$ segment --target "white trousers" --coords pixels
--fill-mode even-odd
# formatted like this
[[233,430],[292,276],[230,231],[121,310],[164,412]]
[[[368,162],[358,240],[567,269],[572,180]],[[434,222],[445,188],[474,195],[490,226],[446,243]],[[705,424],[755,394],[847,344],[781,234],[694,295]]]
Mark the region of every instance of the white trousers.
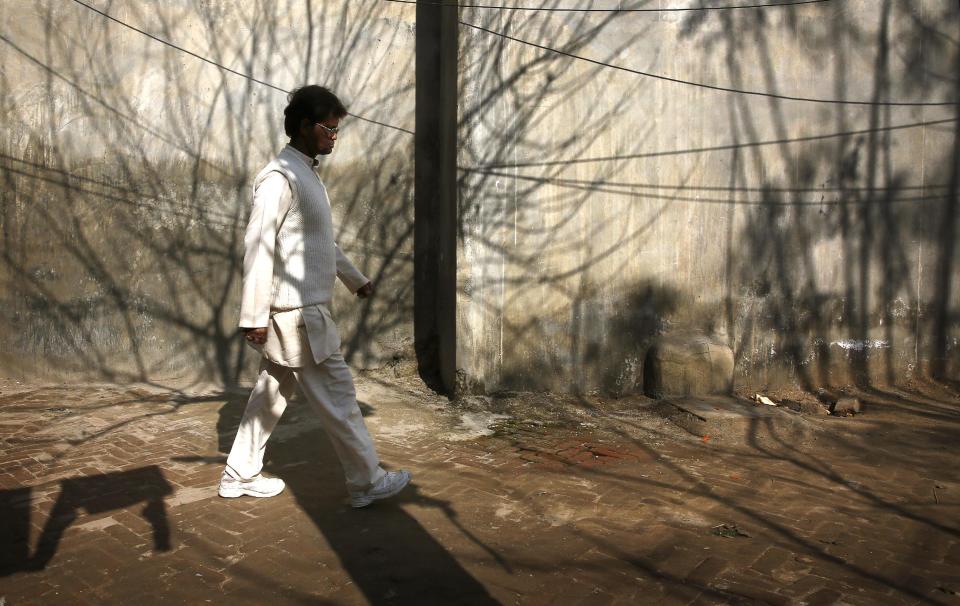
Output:
[[386,474],[380,466],[376,452],[357,403],[352,375],[339,351],[320,363],[298,368],[283,367],[263,358],[257,382],[251,393],[233,445],[227,460],[226,473],[235,478],[251,479],[261,472],[266,444],[298,383],[307,400],[319,415],[345,473],[347,487],[350,492],[364,491]]

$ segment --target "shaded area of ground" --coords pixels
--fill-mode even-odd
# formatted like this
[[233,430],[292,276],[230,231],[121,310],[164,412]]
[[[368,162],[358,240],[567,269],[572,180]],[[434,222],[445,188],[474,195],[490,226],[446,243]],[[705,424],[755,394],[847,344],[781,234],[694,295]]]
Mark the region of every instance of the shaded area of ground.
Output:
[[777,423],[756,423],[742,441],[704,440],[669,423],[652,400],[513,394],[448,403],[411,378],[362,377],[358,385],[362,407],[386,466],[411,468],[415,485],[396,501],[356,512],[348,507],[339,467],[317,421],[298,403],[291,404],[267,452],[267,471],[286,480],[289,488],[277,498],[221,500],[214,486],[246,398],[245,392],[184,392],[141,387],[0,384],[0,514],[0,596],[8,604],[198,603],[367,604],[960,604],[960,484],[955,451],[960,435],[960,396],[937,385],[858,392],[866,412],[853,418],[813,417],[814,437],[800,444],[780,435]]

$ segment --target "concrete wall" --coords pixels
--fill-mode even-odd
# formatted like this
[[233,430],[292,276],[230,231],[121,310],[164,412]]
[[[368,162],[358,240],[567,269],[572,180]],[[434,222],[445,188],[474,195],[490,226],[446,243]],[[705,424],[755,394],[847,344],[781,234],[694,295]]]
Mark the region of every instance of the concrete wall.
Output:
[[[818,103],[727,93],[610,69],[460,26],[456,363],[466,389],[543,389],[630,392],[640,387],[646,347],[659,334],[694,332],[711,335],[734,349],[739,387],[792,383],[814,386],[852,379],[894,382],[931,369],[958,376],[957,107]],[[225,71],[110,20],[74,1],[0,2],[0,167],[2,316],[7,329],[0,356],[6,374],[162,381],[175,376],[233,382],[254,359],[235,336],[241,241],[252,175],[285,142],[279,120],[286,94]],[[462,21],[615,65],[702,83],[825,99],[948,101],[958,98],[958,6],[953,0],[840,0],[798,7],[726,11],[595,13],[462,9]],[[92,7],[188,50],[287,90],[310,80],[335,87],[357,115],[414,130],[415,7],[372,0],[346,2],[193,0],[159,3],[89,0]],[[356,366],[377,366],[408,345],[413,334],[413,134],[355,119],[348,121],[336,152],[323,167],[341,232],[340,242],[380,285],[378,298],[361,305],[342,290],[336,302],[348,356]],[[524,6],[570,7],[576,0],[532,0]]]
[[[820,103],[724,92],[605,68],[465,26],[461,27],[460,116],[460,239],[458,279],[458,361],[462,388],[474,390],[523,389],[629,392],[640,388],[644,353],[657,334],[704,333],[730,345],[736,356],[736,386],[747,389],[796,384],[808,387],[851,381],[892,383],[929,370],[960,377],[958,314],[960,253],[954,243],[959,228],[957,106],[897,106]],[[527,41],[631,69],[712,85],[834,100],[934,102],[960,99],[960,9],[954,0],[840,0],[789,8],[658,13],[590,13],[463,10],[463,21]],[[549,8],[576,5],[568,0],[535,0],[525,5]],[[592,2],[592,7],[661,3]]]
[[[0,275],[4,332],[0,353],[4,374],[164,381],[174,377],[233,382],[255,358],[236,336],[242,237],[253,174],[286,143],[281,122],[287,94],[225,71],[114,22],[73,1],[0,2],[0,164],[3,186],[0,196]],[[187,0],[156,2],[88,0],[89,4],[115,18],[221,64],[287,90],[308,82],[326,83],[340,93],[353,113],[412,131],[414,115],[414,12],[405,6],[378,1],[258,0]],[[353,118],[346,120],[336,152],[324,161],[322,172],[331,195],[341,245],[379,286],[379,296],[361,305],[342,288],[334,305],[344,336],[344,353],[357,365],[376,365],[412,341],[412,134]]]

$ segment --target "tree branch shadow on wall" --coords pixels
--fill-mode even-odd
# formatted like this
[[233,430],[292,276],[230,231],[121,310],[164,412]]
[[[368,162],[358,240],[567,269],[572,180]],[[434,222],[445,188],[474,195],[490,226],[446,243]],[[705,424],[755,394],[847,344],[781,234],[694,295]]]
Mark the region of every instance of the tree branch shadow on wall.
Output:
[[[957,372],[957,351],[951,340],[957,329],[957,309],[951,295],[959,266],[953,244],[957,233],[958,114],[948,106],[922,119],[939,121],[954,132],[954,140],[941,156],[924,148],[925,160],[898,154],[899,137],[911,132],[895,128],[918,112],[881,105],[889,99],[957,99],[960,50],[942,27],[958,20],[957,6],[931,7],[925,15],[913,3],[885,0],[870,20],[879,22],[875,31],[867,31],[864,18],[839,6],[824,6],[825,15],[801,18],[791,11],[773,23],[765,12],[720,15],[724,25],[706,47],[725,53],[733,84],[742,87],[745,67],[739,53],[748,42],[757,46],[766,90],[778,92],[780,84],[772,48],[783,33],[794,33],[812,49],[833,41],[848,40],[877,48],[869,92],[850,87],[852,58],[847,44],[838,44],[829,64],[821,60],[823,70],[832,70],[834,99],[864,98],[876,104],[864,108],[836,105],[822,111],[824,125],[832,121],[839,136],[800,147],[788,143],[787,129],[795,103],[769,98],[765,112],[741,96],[731,106],[730,129],[753,142],[760,140],[753,124],[772,123],[783,143],[776,148],[780,165],[791,167],[786,181],[767,178],[762,182],[764,204],[745,210],[737,246],[728,249],[732,280],[726,303],[731,316],[742,313],[746,321],[738,328],[737,359],[759,374],[783,372],[807,391],[852,382],[861,387],[902,384],[929,372],[942,379]],[[763,174],[770,158],[733,151],[736,185],[747,185],[748,174]],[[810,204],[793,192],[814,191],[821,187],[820,204]],[[863,117],[868,125],[866,132],[850,132],[855,119]],[[751,350],[776,350],[774,359],[758,359]],[[697,33],[697,19],[687,21],[686,35]],[[923,183],[909,183],[910,175],[922,175]],[[928,77],[931,68],[945,77]],[[916,161],[930,166],[917,172]],[[929,266],[936,267],[936,275],[929,279]],[[753,306],[763,313],[745,314]],[[905,75],[894,80],[894,70]]]
[[[642,293],[651,282],[643,279],[625,289],[607,288],[642,258],[611,264],[610,250],[643,250],[645,242],[669,232],[671,214],[686,205],[710,211],[723,242],[722,296],[689,303],[693,293],[682,292],[679,305],[663,317],[666,325],[701,324],[726,338],[736,354],[738,383],[751,389],[795,383],[807,391],[844,385],[895,384],[929,372],[945,380],[958,369],[956,297],[951,297],[959,266],[955,249],[958,158],[956,135],[941,155],[926,143],[920,172],[900,141],[919,132],[941,137],[957,128],[957,112],[949,106],[922,110],[876,105],[817,104],[816,112],[802,102],[714,92],[730,123],[716,125],[730,143],[682,149],[658,148],[652,127],[623,142],[613,125],[632,115],[647,86],[642,78],[612,101],[589,103],[602,94],[589,87],[609,73],[586,66],[582,77],[563,79],[577,63],[570,58],[527,49],[496,37],[480,41],[490,52],[469,54],[462,79],[468,92],[461,122],[462,153],[460,226],[467,267],[475,268],[457,287],[474,316],[463,350],[484,352],[476,389],[609,389],[610,377],[636,355],[620,321],[637,302],[629,290]],[[788,95],[780,45],[789,40],[810,51],[836,44],[837,56],[810,54],[812,68],[829,76],[830,97],[880,103],[893,99],[938,101],[957,98],[958,48],[944,25],[957,22],[956,6],[920,10],[908,2],[889,0],[869,19],[833,4],[796,10],[701,11],[682,18],[680,39],[703,43],[703,52],[723,57],[730,87]],[[512,13],[492,16],[479,10],[471,20],[491,29],[575,53],[592,38],[547,29],[548,19]],[[731,167],[726,184],[700,184],[693,166],[676,184],[616,177],[648,171],[681,156]],[[854,89],[852,43],[876,48],[870,91]],[[621,52],[644,34],[609,36],[607,56],[593,58],[623,65]],[[589,98],[582,122],[543,128],[581,100]],[[572,21],[571,31],[601,32],[623,17],[598,22]],[[534,58],[513,68],[503,57],[509,52]],[[611,205],[624,208],[617,229],[610,229]],[[815,125],[812,135],[796,126],[801,114]],[[596,145],[621,149],[598,157]],[[705,290],[712,290],[714,276],[706,276]],[[747,74],[759,74],[759,82],[747,82]]]
[[[493,389],[584,389],[597,383],[586,374],[607,374],[610,358],[602,352],[603,313],[610,308],[592,271],[616,258],[620,249],[643,240],[657,221],[658,213],[635,223],[593,213],[591,206],[597,203],[597,187],[559,188],[552,180],[568,168],[564,159],[575,158],[608,137],[618,141],[617,124],[634,109],[631,98],[646,86],[636,81],[618,101],[606,105],[589,103],[609,79],[601,66],[585,67],[572,58],[546,52],[523,52],[504,39],[479,39],[486,34],[462,27],[461,88],[466,91],[459,120],[461,141],[458,220],[463,258],[459,263],[470,270],[458,282],[459,298],[474,307],[483,320],[459,334],[461,351],[474,352],[483,377],[462,377],[466,391]],[[555,20],[542,16],[562,4],[548,0],[539,4],[542,14],[522,11],[464,11],[465,21],[509,34],[520,33],[573,53],[604,38],[619,22],[617,15],[575,15]],[[646,34],[648,25],[604,48],[608,58],[614,58]],[[614,163],[587,172],[587,182],[615,178],[624,168]],[[510,167],[530,159],[542,160],[548,166],[533,175],[525,175]],[[638,149],[646,143],[649,129],[617,145],[624,154]],[[557,311],[516,321],[509,310],[542,307]],[[569,104],[583,105],[576,124],[567,123]],[[489,48],[490,52],[468,54],[473,45]],[[500,335],[498,344],[490,343],[490,335]],[[476,381],[490,381],[491,385],[470,384]]]
[[[204,381],[234,386],[253,363],[236,330],[243,229],[250,202],[251,165],[268,160],[282,145],[282,93],[203,63],[77,6],[40,3],[29,18],[45,29],[42,46],[4,35],[4,55],[41,77],[42,83],[23,93],[6,72],[0,76],[0,93],[6,115],[0,165],[5,186],[2,201],[2,254],[6,321],[18,331],[2,354],[11,373],[145,382],[182,387]],[[338,163],[336,157],[322,170],[332,198],[340,243],[369,277],[379,280],[379,295],[354,308],[348,293],[337,293],[346,357],[360,365],[376,365],[409,341],[412,207],[409,133],[348,119],[345,132],[360,149],[361,162]],[[311,66],[320,61],[326,83],[334,87],[349,73],[358,113],[393,106],[412,91],[410,82],[374,92],[374,74],[383,61],[359,61],[359,48],[381,33],[377,3],[347,6],[337,17],[350,33],[312,46],[302,65],[274,62],[303,33],[283,22],[274,3],[260,2],[250,11],[234,14],[200,5],[184,11],[142,12],[138,7],[117,7],[117,16],[174,41],[189,17],[195,46],[208,45],[210,60],[240,68],[269,81],[300,82],[321,77]],[[335,9],[325,3],[313,18],[331,20]],[[83,40],[66,24],[83,22]],[[227,35],[223,25],[239,21],[243,25]],[[391,118],[410,120],[402,112]]]

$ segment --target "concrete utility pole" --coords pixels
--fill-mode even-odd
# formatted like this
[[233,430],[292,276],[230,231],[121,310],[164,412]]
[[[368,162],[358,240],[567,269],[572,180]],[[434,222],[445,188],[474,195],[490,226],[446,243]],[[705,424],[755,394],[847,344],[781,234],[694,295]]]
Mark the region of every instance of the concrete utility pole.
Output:
[[414,251],[415,293],[414,302],[415,347],[421,376],[431,387],[453,395],[456,379],[456,260],[457,238],[457,108],[458,11],[455,0],[418,2],[416,10],[416,96]]

